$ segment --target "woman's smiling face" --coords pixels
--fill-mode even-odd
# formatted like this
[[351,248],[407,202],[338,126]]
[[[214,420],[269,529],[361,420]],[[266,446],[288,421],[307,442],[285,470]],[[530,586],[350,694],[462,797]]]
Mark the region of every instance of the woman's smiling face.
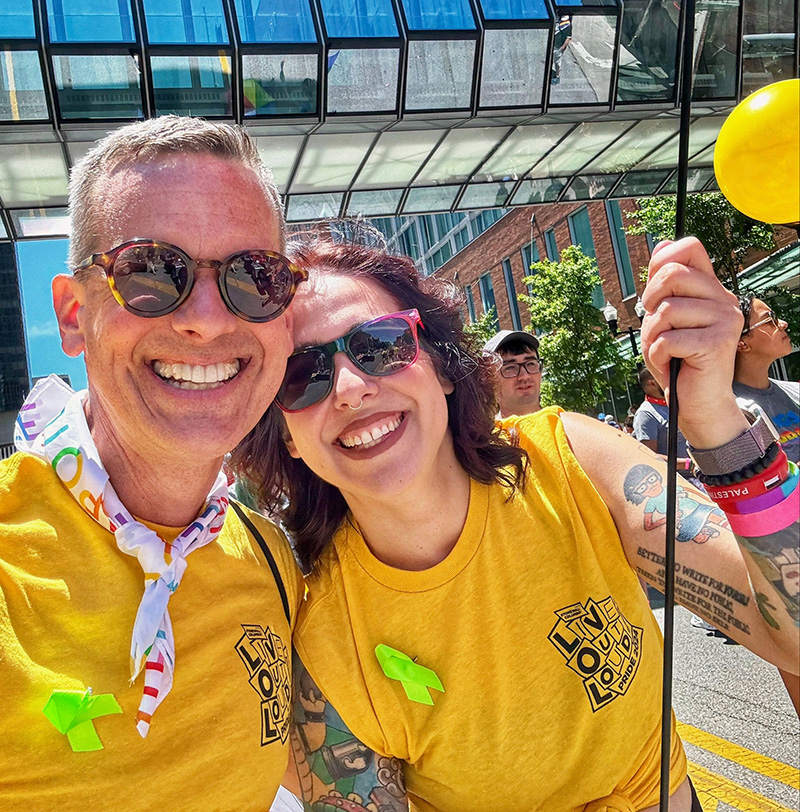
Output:
[[[452,384],[440,378],[429,355],[422,349],[416,363],[386,377],[373,377],[360,370],[344,353],[336,353],[332,391],[323,401],[300,412],[284,414],[290,436],[288,446],[292,456],[302,459],[315,474],[338,488],[350,500],[391,498],[412,485],[426,483],[446,468],[457,463],[449,430],[446,395],[453,390]],[[312,277],[293,302],[295,347],[307,347],[335,340],[368,320],[407,308],[371,279],[312,271]]]

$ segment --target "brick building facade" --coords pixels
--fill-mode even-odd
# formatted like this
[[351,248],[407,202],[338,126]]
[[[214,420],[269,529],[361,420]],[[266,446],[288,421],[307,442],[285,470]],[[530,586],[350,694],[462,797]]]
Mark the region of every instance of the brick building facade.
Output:
[[[629,224],[625,214],[635,210],[636,204],[632,198],[616,201],[569,202],[512,209],[435,271],[435,275],[453,281],[466,292],[471,320],[485,313],[487,300],[494,301],[500,329],[526,328],[529,323],[526,307],[519,302],[519,320],[516,324],[510,300],[526,290],[523,279],[528,274],[529,262],[548,258],[556,260],[563,249],[572,244],[580,244],[586,254],[595,256],[603,290],[598,290],[596,304],[601,307],[607,300],[618,310],[618,326],[620,333],[641,326],[633,308],[645,286],[639,275],[649,262],[650,246],[645,235],[625,235],[621,228]],[[794,229],[778,226],[774,229],[776,249],[789,244],[798,238]],[[766,256],[765,252],[754,249],[747,252],[743,262],[744,268]]]
[[[549,258],[558,260],[557,254],[570,244],[580,244],[586,254],[595,255],[602,283],[602,298],[598,290],[597,303],[611,302],[617,310],[620,331],[640,325],[633,308],[645,284],[639,280],[640,270],[648,264],[650,253],[647,237],[623,235],[619,225],[628,225],[624,214],[636,208],[633,200],[614,201],[568,202],[558,204],[513,209],[436,271],[436,276],[452,280],[463,289],[467,289],[468,304],[474,303],[474,316],[480,317],[485,310],[488,289],[493,293],[500,329],[513,329],[515,320],[510,302],[509,288],[513,282],[512,297],[526,291],[522,279],[528,275],[529,261]],[[527,326],[529,320],[521,304],[521,327]],[[486,279],[487,273],[491,281],[490,289]]]

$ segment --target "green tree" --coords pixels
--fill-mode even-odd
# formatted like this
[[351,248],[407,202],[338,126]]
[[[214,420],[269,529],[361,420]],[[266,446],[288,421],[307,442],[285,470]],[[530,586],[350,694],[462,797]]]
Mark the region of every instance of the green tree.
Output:
[[478,318],[475,322],[465,325],[464,330],[467,340],[472,343],[476,350],[480,351],[488,340],[496,334],[497,330],[497,319],[494,306]]
[[622,358],[601,313],[592,303],[592,292],[600,280],[595,260],[583,254],[578,246],[569,246],[562,252],[560,262],[545,260],[531,265],[534,275],[523,280],[530,286],[530,295],[520,294],[519,299],[529,307],[532,323],[546,332],[539,337],[539,353],[545,369],[541,390],[542,405],[558,404],[566,409],[589,413],[596,404],[603,401],[610,385],[623,387],[626,378],[632,377],[635,362]]
[[[753,248],[771,251],[775,248],[773,226],[750,219],[736,209],[719,193],[690,194],[687,198],[685,223],[687,233],[696,236],[706,247],[718,278],[738,295],[739,290],[737,277],[742,265],[742,260],[747,250]],[[637,211],[626,214],[631,224],[625,229],[628,234],[641,234],[648,233],[658,240],[675,239],[676,199],[673,195],[637,199]]]

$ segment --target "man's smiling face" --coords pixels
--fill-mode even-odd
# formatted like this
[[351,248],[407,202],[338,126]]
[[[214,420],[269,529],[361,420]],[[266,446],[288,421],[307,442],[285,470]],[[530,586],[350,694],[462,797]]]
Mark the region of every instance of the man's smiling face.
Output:
[[[90,394],[89,417],[91,428],[114,446],[147,458],[159,453],[219,457],[233,448],[257,421],[277,392],[291,347],[290,321],[286,313],[267,323],[250,323],[234,315],[221,299],[215,268],[199,267],[188,299],[172,313],[151,319],[131,314],[116,302],[101,269],[93,267],[81,281],[63,280],[54,284],[65,352],[73,356],[85,352]],[[146,238],[172,243],[193,258],[220,260],[245,249],[282,250],[280,228],[255,172],[238,163],[206,155],[185,155],[117,171],[102,182],[98,192],[107,213],[97,249],[104,252],[127,240]],[[75,299],[63,298],[59,307],[59,292],[69,288]]]

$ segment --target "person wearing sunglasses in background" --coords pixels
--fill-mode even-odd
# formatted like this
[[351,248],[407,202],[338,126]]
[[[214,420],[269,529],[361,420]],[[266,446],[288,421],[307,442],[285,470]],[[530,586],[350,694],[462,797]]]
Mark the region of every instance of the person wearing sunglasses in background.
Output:
[[515,415],[525,415],[534,413],[540,410],[540,395],[542,368],[538,353],[538,339],[529,332],[504,330],[498,333],[486,342],[484,350],[497,353],[500,357],[502,363],[498,371],[497,384],[497,393],[500,419]]
[[[311,273],[294,303],[295,348],[274,405],[233,455],[238,469],[254,483],[262,504],[278,510],[305,571],[308,594],[296,627],[294,759],[285,784],[316,809],[449,812],[544,809],[551,812],[656,810],[658,795],[662,639],[637,575],[663,588],[663,527],[665,463],[638,442],[592,419],[553,407],[495,425],[494,362],[465,343],[459,294],[443,280],[419,277],[412,260],[366,246],[321,239],[289,244],[287,255]],[[749,426],[729,390],[741,320],[735,298],[720,286],[701,244],[691,239],[658,245],[652,259],[643,330],[644,357],[664,384],[671,355],[684,358],[679,380],[683,432],[712,472],[721,447],[723,464],[751,463],[762,425]],[[676,591],[680,602],[719,624],[756,653],[786,668],[797,668],[798,630],[776,584],[762,574],[757,561],[796,537],[797,524],[761,539],[760,552],[743,552],[719,508],[687,484],[679,484],[679,504],[692,507],[688,522],[679,519],[677,557],[683,576]],[[701,810],[686,775],[686,756],[672,726],[671,811]],[[760,613],[754,590],[775,607],[770,624]],[[791,473],[770,445],[781,479]]]
[[0,809],[149,812],[153,810],[268,810],[286,768],[290,714],[290,637],[302,591],[299,572],[284,538],[272,525],[229,504],[222,459],[256,423],[278,389],[292,345],[289,304],[306,274],[283,257],[283,216],[276,186],[243,128],[170,116],[125,126],[104,139],[73,168],[70,189],[70,274],[53,279],[53,298],[65,353],[85,356],[89,391],[74,393],[55,376],[36,386],[21,411],[17,426],[18,453],[0,465],[0,683],[5,708],[0,719]]
[[[763,300],[748,295],[739,298],[739,303],[744,319],[744,327],[738,343],[734,373],[733,390],[740,407],[754,414],[763,413],[772,423],[778,433],[781,446],[789,459],[795,463],[800,462],[800,383],[769,378],[768,374],[771,364],[793,352],[792,343],[787,332],[787,323],[776,315]],[[800,555],[784,567],[784,579],[790,594],[796,597],[800,592]],[[782,671],[781,675],[796,710],[800,716],[800,677]]]

